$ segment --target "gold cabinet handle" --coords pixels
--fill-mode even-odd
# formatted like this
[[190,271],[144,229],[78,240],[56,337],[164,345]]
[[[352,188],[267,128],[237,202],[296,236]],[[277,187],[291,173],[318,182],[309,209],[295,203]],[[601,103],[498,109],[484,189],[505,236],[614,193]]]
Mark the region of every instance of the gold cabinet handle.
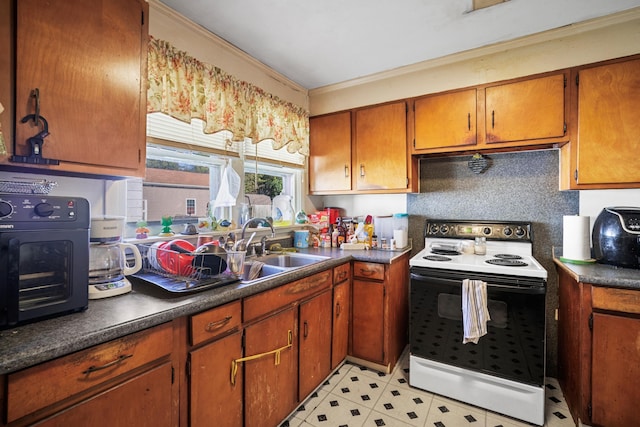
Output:
[[361,164],[360,167],[360,175],[361,177],[365,177],[365,168],[363,164]]
[[235,378],[237,374],[238,366],[240,363],[261,358],[269,355],[274,354],[275,355],[274,364],[276,366],[280,364],[281,358],[281,352],[287,349],[292,347],[293,343],[293,334],[292,330],[288,330],[288,343],[287,345],[270,351],[232,360],[231,365],[231,384],[235,386]]
[[336,318],[340,316],[341,310],[341,306],[339,302],[337,302],[336,305]]
[[205,330],[205,331],[210,332],[212,332],[225,326],[232,318],[232,316],[226,316],[225,318],[214,322],[210,322],[206,325]]
[[114,360],[103,365],[99,366],[91,366],[84,371],[82,373],[86,375],[98,371],[108,368],[123,362],[125,360],[129,358],[133,357],[133,354],[124,354],[126,355],[121,355],[117,358]]
[[345,178],[348,178],[349,176],[349,166],[347,165],[345,165]]

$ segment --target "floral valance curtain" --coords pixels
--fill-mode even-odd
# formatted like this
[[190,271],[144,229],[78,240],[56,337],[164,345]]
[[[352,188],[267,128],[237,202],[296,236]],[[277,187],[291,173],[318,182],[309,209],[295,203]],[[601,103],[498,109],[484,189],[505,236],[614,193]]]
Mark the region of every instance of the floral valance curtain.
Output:
[[161,112],[188,123],[195,117],[205,122],[204,133],[214,133],[225,129],[233,133],[233,141],[243,141],[247,137],[256,143],[271,138],[274,150],[287,146],[288,152],[309,155],[309,113],[302,108],[280,99],[251,84],[237,79],[218,68],[201,62],[181,51],[177,50],[167,42],[150,37],[148,57],[148,77],[147,112]]

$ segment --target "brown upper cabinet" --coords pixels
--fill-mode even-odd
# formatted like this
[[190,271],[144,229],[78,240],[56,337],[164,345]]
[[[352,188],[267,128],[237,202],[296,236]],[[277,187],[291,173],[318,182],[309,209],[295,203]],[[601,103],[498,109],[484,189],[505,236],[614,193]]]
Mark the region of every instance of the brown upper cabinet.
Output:
[[[15,8],[16,18],[15,37],[8,46],[15,49],[15,104],[6,110],[15,110],[15,153],[11,139],[7,141],[9,155],[0,159],[2,166],[114,176],[144,176],[146,119],[146,72],[148,32],[148,5],[146,1],[117,0],[95,3],[84,0],[52,0],[44,3],[36,0],[19,0]],[[49,135],[43,141],[40,152],[35,154],[29,139],[44,131],[43,119],[47,121]],[[59,165],[46,164],[43,159],[59,160]]]
[[369,193],[399,193],[416,191],[417,183],[417,162],[410,157],[407,147],[407,125],[408,121],[407,104],[404,100],[396,102],[314,117],[310,118],[310,146],[309,173],[310,193],[315,194]]
[[521,79],[510,82],[497,83],[456,91],[443,93],[416,98],[414,102],[414,121],[415,137],[413,153],[418,154],[442,153],[464,151],[483,151],[534,145],[546,145],[558,142],[566,142],[566,73],[556,73],[534,78]]
[[415,124],[415,151],[455,147],[474,147],[477,143],[477,114],[476,110],[477,102],[477,89],[468,89],[467,90],[433,95],[416,99],[414,104]]
[[309,184],[311,193],[334,192],[347,192],[351,190],[351,111],[310,118],[310,133]]
[[640,188],[640,116],[640,56],[636,56],[578,68],[573,71],[571,80],[573,91],[571,110],[571,144],[563,147],[561,157],[561,188],[566,189],[616,188]]

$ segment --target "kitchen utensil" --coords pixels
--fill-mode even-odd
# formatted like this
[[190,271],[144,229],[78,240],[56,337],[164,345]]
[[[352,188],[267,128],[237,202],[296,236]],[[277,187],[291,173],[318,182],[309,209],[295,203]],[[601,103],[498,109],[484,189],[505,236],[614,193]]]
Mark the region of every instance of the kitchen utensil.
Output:
[[246,247],[244,239],[240,239],[234,243],[233,248],[234,252],[236,250],[246,250],[241,248],[244,245],[246,249]]
[[248,248],[251,243],[256,234],[256,232],[253,232],[250,236],[248,240],[247,241],[245,249],[246,249],[247,246]]
[[192,262],[192,265],[197,269],[207,269],[210,275],[216,275],[224,272],[227,268],[227,253],[225,249],[212,242],[200,246],[194,250],[195,257]]
[[162,269],[172,274],[183,276],[188,276],[193,273],[192,261],[194,257],[192,253],[196,247],[191,243],[182,239],[174,239],[159,248],[157,255],[158,261]]

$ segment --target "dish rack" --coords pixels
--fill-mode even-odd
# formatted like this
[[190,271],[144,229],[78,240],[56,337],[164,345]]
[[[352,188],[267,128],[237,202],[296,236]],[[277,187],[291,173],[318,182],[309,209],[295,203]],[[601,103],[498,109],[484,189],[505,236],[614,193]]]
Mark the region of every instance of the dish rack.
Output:
[[130,277],[161,288],[172,293],[185,293],[202,291],[239,281],[239,277],[226,271],[226,261],[223,257],[216,254],[200,254],[196,257],[194,255],[157,247],[157,244],[137,244],[142,258],[142,269]]

